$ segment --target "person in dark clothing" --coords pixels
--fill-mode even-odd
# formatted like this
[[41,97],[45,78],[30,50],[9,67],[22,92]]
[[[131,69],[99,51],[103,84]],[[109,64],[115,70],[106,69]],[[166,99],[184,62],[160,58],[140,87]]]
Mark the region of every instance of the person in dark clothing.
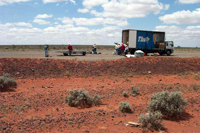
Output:
[[73,49],[71,45],[69,43],[68,47],[69,53],[69,55],[70,57]]
[[93,51],[92,49],[93,53],[93,54],[97,54],[97,51],[96,44],[93,45]]
[[44,47],[45,53],[45,57],[49,57],[48,52],[49,45],[45,45],[45,49]]

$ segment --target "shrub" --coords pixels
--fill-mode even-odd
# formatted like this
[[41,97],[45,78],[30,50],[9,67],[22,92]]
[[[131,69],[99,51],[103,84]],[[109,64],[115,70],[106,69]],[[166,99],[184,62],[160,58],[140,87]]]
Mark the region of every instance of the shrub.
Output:
[[131,96],[135,97],[136,95],[137,97],[139,89],[133,86],[131,86],[131,90],[132,90],[131,92]]
[[130,113],[131,111],[131,104],[130,106],[129,102],[120,102],[119,107],[120,110],[125,113],[126,111],[126,113]]
[[88,92],[82,89],[83,90],[76,90],[70,91],[71,95],[67,95],[65,99],[69,106],[73,107],[77,107],[79,106],[83,107],[88,106],[92,106],[92,99],[88,94]]
[[128,92],[125,91],[121,94],[125,97],[128,97]]
[[12,78],[11,79],[9,74],[5,74],[2,76],[0,76],[0,90],[4,89],[13,88],[17,86],[17,85],[16,81]]
[[180,92],[173,92],[169,93],[168,91],[163,91],[165,92],[160,92],[152,95],[151,97],[151,101],[148,105],[148,108],[150,112],[160,111],[163,115],[170,116],[176,116],[180,115],[183,111],[184,106],[188,104],[188,102],[184,99],[182,99],[182,93]]
[[65,99],[66,103],[68,103],[69,106],[74,107],[79,107],[77,106],[84,107],[90,107],[94,104],[95,105],[99,105],[100,103],[100,99],[102,98],[98,95],[95,95],[92,99],[88,94],[88,92],[82,89],[80,90],[76,90],[70,91],[70,94],[67,94]]
[[71,75],[69,71],[66,71],[65,74],[65,76],[70,77],[70,75]]
[[138,119],[138,123],[140,123],[140,128],[147,130],[150,129],[160,130],[164,124],[162,122],[162,116],[161,112],[151,112],[146,115],[142,114],[141,114]]
[[101,104],[101,101],[100,101],[102,97],[98,95],[96,95],[93,97],[93,101],[94,105],[98,105]]
[[200,89],[200,85],[194,84],[193,83],[192,87],[194,91],[199,91]]

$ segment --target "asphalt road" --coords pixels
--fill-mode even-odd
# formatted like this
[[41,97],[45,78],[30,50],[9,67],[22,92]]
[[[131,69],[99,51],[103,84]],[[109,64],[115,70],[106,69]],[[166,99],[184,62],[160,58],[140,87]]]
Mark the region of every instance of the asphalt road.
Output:
[[[51,56],[47,58],[57,59],[77,60],[88,61],[106,60],[112,60],[126,58],[123,56],[115,55],[111,54],[113,53],[113,51],[103,50],[97,52],[101,52],[102,54],[95,55],[91,54],[87,54],[86,56],[79,55],[67,56],[63,56],[62,53],[57,53],[53,51],[50,51],[49,54]],[[4,52],[0,51],[0,58],[8,58],[6,57],[15,58],[45,58],[47,57],[44,57],[44,51],[12,51]],[[176,51],[170,56],[160,56],[163,57],[172,57],[189,58],[200,58],[200,52],[198,51]]]

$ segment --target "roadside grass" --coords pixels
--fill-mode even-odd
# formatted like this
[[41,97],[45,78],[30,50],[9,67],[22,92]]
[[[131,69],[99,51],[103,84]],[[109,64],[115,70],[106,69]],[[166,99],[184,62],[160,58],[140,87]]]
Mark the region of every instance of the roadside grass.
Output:
[[200,48],[175,48],[175,51],[188,51],[189,52],[200,51]]
[[196,92],[199,91],[200,91],[200,85],[194,84],[191,85],[192,90]]
[[192,74],[194,79],[199,80],[200,80],[200,72],[196,73],[193,72]]

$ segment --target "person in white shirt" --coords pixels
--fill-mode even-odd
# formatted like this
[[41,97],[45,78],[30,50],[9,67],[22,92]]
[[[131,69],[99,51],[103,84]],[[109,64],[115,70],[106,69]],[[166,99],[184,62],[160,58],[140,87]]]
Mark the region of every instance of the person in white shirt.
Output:
[[115,47],[115,51],[116,49],[115,54],[118,55],[119,54],[119,50],[120,44],[116,44]]
[[128,54],[128,49],[129,49],[127,44],[126,46],[125,44],[125,55]]

